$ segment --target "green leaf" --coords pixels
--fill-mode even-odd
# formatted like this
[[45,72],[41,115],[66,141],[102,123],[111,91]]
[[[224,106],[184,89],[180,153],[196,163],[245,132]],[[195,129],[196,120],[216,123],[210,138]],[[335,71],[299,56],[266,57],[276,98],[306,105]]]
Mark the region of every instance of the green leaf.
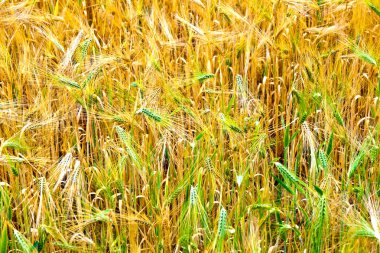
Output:
[[290,138],[289,127],[288,125],[285,129],[284,140],[284,146],[285,148],[289,147],[290,143]]
[[326,152],[326,153],[328,157],[331,153],[333,148],[333,143],[334,133],[332,132],[329,138],[329,140]]
[[294,195],[295,194],[293,190],[285,183],[277,177],[273,175],[274,179],[287,191],[292,195]]
[[8,251],[8,240],[9,242],[7,230],[7,226],[4,222],[1,234],[0,243],[0,253],[7,253]]
[[299,129],[291,136],[290,141],[290,143],[293,141],[300,131]]
[[229,101],[228,105],[227,112],[231,112],[230,111],[232,107],[235,103],[235,95],[233,95]]
[[314,185],[314,187],[317,192],[320,196],[323,196],[324,193],[323,192],[318,186]]
[[196,141],[198,141],[203,137],[204,133],[205,132],[202,132],[196,136]]
[[373,5],[374,4],[370,2],[366,2],[366,3],[372,11],[374,11],[380,18],[380,11],[377,7]]
[[39,241],[35,241],[33,244],[32,248],[38,250],[39,245]]

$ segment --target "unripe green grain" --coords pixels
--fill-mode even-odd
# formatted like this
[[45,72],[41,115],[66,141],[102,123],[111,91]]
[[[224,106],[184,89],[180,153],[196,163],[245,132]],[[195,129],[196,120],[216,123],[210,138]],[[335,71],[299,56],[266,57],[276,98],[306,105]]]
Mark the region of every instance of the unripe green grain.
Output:
[[227,212],[225,208],[223,207],[222,206],[220,213],[220,215],[218,225],[218,237],[220,238],[224,236],[226,227],[227,219]]
[[144,108],[140,110],[142,111],[141,112],[150,118],[157,122],[161,122],[162,121],[162,117],[155,113],[149,110],[149,109]]

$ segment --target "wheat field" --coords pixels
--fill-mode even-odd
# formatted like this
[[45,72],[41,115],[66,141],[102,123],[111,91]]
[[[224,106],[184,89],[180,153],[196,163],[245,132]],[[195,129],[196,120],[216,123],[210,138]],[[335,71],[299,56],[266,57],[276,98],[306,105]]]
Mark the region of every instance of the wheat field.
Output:
[[245,0],[241,1],[225,0],[79,0],[13,1],[1,0],[0,5],[0,252],[306,252],[380,252],[380,138],[379,112],[380,80],[380,0]]

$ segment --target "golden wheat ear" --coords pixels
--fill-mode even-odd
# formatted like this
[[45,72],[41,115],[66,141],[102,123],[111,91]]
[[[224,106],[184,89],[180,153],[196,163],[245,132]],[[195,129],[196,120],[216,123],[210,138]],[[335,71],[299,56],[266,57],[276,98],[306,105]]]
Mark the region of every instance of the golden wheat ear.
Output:
[[72,56],[73,56],[75,51],[79,44],[84,32],[82,31],[84,30],[80,30],[77,35],[72,41],[70,45],[66,51],[60,66],[61,71],[65,70],[68,66],[69,64],[72,60]]

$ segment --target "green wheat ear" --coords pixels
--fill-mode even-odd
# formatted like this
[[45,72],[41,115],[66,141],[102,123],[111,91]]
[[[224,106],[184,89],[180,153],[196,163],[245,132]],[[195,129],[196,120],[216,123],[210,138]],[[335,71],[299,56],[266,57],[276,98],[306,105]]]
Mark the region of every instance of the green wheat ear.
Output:
[[370,158],[372,163],[374,163],[377,159],[378,156],[380,152],[380,150],[379,146],[373,146],[370,150]]
[[282,175],[286,178],[291,182],[294,184],[298,184],[300,182],[299,178],[289,171],[285,166],[278,162],[274,162],[275,165]]
[[170,194],[166,200],[167,205],[168,204],[171,204],[179,195],[183,190],[184,189],[184,185],[178,185],[172,193],[170,193]]
[[247,93],[248,93],[246,85],[244,85],[244,82],[242,77],[239,73],[237,76],[236,74],[236,81],[238,89],[238,91],[241,96],[243,100],[246,100],[248,96]]
[[162,121],[162,117],[156,113],[146,108],[143,108],[139,110],[135,113],[143,113],[143,114],[157,122],[161,122]]
[[118,116],[114,116],[113,115],[112,120],[119,123],[125,123],[125,120]]
[[246,87],[244,85],[243,79],[241,75],[239,74],[237,74],[236,77],[236,81],[238,88],[239,92],[245,93],[246,91]]
[[13,137],[11,138],[6,140],[1,144],[0,149],[0,153],[5,148],[11,148],[17,150],[25,151],[28,147],[25,145],[23,143],[21,139],[17,137]]
[[354,175],[354,173],[360,164],[363,160],[365,156],[365,153],[363,149],[359,151],[359,152],[355,157],[353,161],[353,162],[350,163],[349,169],[347,174],[349,179],[350,178]]
[[286,168],[285,166],[278,162],[274,162],[275,165],[280,172],[283,176],[283,177],[287,179],[296,186],[296,187],[300,192],[305,193],[301,186],[306,187],[307,189],[307,185],[295,175]]
[[19,177],[19,172],[17,168],[16,167],[12,165],[11,168],[12,174],[17,177],[18,175]]
[[194,186],[191,186],[190,193],[190,206],[194,206],[196,204],[197,198],[197,186],[193,187]]
[[361,229],[356,230],[353,235],[355,237],[361,237],[374,238],[379,239],[375,231],[368,226],[363,226],[363,228]]
[[196,75],[196,80],[197,80],[201,82],[202,82],[206,80],[214,77],[215,76],[214,74],[206,73],[201,73]]
[[313,228],[314,234],[312,243],[314,251],[317,252],[321,252],[323,240],[322,242],[323,234],[323,232],[326,227],[326,223],[328,218],[327,203],[326,199],[324,195],[321,195],[320,198],[317,209],[317,218],[314,224],[314,230]]
[[205,160],[205,166],[208,172],[214,173],[214,167],[210,158],[211,157],[207,157]]
[[26,253],[31,253],[33,252],[32,247],[33,247],[32,245],[18,230],[14,229],[14,235],[17,241],[21,247],[23,252]]
[[305,122],[308,116],[308,114],[309,113],[305,112],[301,115],[300,120],[300,122],[301,124]]
[[92,38],[91,38],[87,39],[87,40],[83,42],[81,49],[81,60],[83,61],[87,55],[89,46],[90,46],[91,41],[92,43]]
[[165,200],[165,204],[169,204],[173,202],[186,187],[190,184],[191,178],[193,178],[193,176],[195,172],[195,170],[190,170],[184,175],[183,179],[179,182],[178,183],[174,190],[171,192]]
[[128,140],[127,135],[125,131],[122,127],[118,126],[115,127],[117,133],[119,137],[122,141],[124,144],[128,142]]
[[318,153],[318,159],[323,169],[326,171],[328,166],[328,161],[326,155],[323,150],[319,150]]
[[41,195],[44,191],[45,186],[46,182],[46,181],[45,177],[41,177],[40,179],[39,177],[39,189]]
[[339,124],[339,125],[344,126],[344,122],[343,118],[339,112],[338,109],[335,108],[333,112],[333,115]]
[[141,168],[141,161],[139,157],[133,147],[130,140],[127,135],[127,134],[123,128],[119,126],[116,126],[115,128],[118,135],[120,139],[123,143],[126,151],[131,159],[138,168]]
[[239,133],[243,133],[243,132],[237,125],[233,120],[226,116],[222,113],[220,113],[219,116],[221,121],[224,126],[233,131]]
[[83,82],[82,84],[82,88],[84,88],[92,81],[99,71],[94,70],[96,71],[91,71]]
[[222,206],[220,213],[218,224],[218,231],[217,229],[218,238],[223,238],[225,234],[227,219],[227,212],[225,208],[223,207]]
[[55,75],[55,80],[62,84],[63,84],[69,87],[74,88],[81,89],[81,86],[75,81],[71,79],[61,75]]
[[377,66],[377,64],[376,60],[367,53],[363,51],[356,46],[353,49],[355,55],[356,55],[361,59],[366,62],[373,65]]

